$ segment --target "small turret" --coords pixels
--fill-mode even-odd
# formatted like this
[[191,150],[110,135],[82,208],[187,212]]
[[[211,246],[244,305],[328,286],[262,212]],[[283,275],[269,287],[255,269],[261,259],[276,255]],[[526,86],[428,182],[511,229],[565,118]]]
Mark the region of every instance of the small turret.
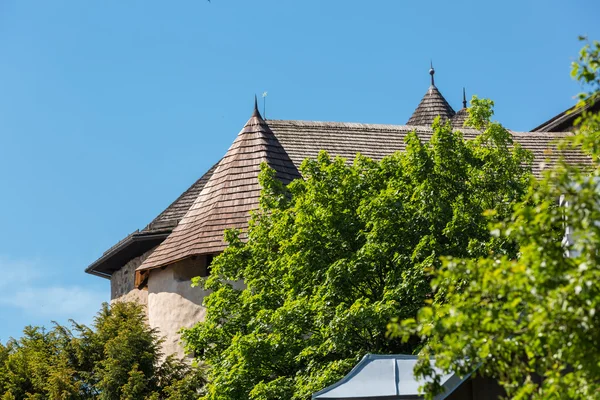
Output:
[[451,123],[454,128],[463,128],[465,122],[468,117],[467,104],[465,88],[463,86],[463,98],[462,105],[463,103],[463,108],[456,113],[451,119]]
[[438,115],[443,120],[447,120],[452,118],[455,114],[455,112],[434,84],[434,77],[435,71],[431,62],[429,73],[431,77],[431,85],[414,112],[406,124],[408,125],[423,126],[430,126]]

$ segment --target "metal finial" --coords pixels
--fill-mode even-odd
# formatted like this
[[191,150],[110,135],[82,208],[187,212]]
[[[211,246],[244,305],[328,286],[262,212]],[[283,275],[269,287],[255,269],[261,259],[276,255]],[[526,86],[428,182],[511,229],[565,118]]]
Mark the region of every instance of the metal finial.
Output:
[[258,102],[256,94],[255,93],[255,98],[253,116],[257,117],[262,118],[258,109]]
[[463,108],[467,108],[467,104],[465,88],[463,86]]
[[432,61],[430,61],[430,68],[429,73],[431,76],[431,86],[435,86],[434,83],[434,77],[435,71],[432,64]]

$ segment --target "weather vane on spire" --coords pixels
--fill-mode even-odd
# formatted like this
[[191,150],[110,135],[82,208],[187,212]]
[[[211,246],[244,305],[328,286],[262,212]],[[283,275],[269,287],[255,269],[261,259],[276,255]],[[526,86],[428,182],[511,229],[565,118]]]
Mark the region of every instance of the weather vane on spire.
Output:
[[266,116],[266,98],[268,94],[266,90],[262,95],[263,101],[263,116],[265,120],[267,119]]

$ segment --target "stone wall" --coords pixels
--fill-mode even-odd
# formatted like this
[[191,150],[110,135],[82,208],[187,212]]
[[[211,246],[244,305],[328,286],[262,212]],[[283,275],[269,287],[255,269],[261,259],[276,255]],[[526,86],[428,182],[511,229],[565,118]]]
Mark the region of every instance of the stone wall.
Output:
[[151,254],[154,249],[152,249],[142,255],[131,260],[120,269],[112,274],[111,279],[111,302],[116,301],[134,301],[146,306],[148,302],[148,294],[147,290],[140,290],[135,287],[135,271],[147,257]]
[[190,327],[199,321],[203,320],[206,314],[206,309],[201,305],[208,292],[201,289],[191,287],[191,279],[196,276],[207,276],[207,259],[205,255],[197,257],[183,260],[167,267],[151,270],[148,279],[148,319],[151,327],[158,329],[160,335],[164,337],[163,351],[166,355],[175,354],[181,358],[185,356],[184,350],[180,343],[180,338],[179,330],[183,327]]

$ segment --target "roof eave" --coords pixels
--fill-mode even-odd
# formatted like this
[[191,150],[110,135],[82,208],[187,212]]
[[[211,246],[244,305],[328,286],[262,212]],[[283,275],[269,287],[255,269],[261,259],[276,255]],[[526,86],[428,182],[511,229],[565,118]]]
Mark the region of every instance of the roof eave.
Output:
[[573,106],[549,119],[531,130],[531,132],[543,131],[554,132],[560,132],[564,131],[564,128],[571,128],[576,118],[580,116],[585,111],[600,111],[600,101],[596,100],[590,104],[586,104],[582,107]]
[[172,229],[165,229],[160,231],[144,232],[135,231],[122,240],[116,245],[107,251],[99,258],[87,267],[84,272],[109,279],[111,275],[132,259],[142,254],[156,246],[166,239]]

